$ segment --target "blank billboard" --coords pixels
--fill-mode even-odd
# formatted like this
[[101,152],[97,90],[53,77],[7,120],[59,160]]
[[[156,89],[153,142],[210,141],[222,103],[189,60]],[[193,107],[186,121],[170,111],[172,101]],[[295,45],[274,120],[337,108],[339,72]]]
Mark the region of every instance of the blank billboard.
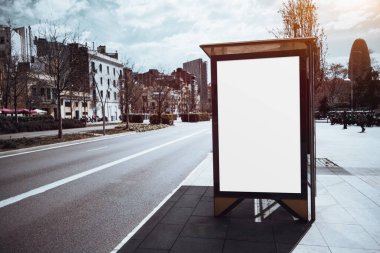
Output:
[[285,193],[301,193],[301,145],[300,122],[300,56],[292,56],[288,57],[262,58],[237,60],[217,60],[217,90],[218,124],[219,170],[219,184],[221,192]]

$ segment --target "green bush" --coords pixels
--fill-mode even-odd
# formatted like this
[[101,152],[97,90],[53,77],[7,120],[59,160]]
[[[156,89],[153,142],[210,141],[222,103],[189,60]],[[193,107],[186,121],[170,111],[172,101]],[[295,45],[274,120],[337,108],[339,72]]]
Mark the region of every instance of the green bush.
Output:
[[[144,115],[142,114],[129,114],[129,122],[132,123],[143,123],[144,117]],[[124,122],[126,122],[126,114],[122,114],[121,119]]]
[[181,114],[181,120],[184,122],[194,122],[205,121],[209,121],[210,119],[210,115],[207,113],[192,113],[188,114]]
[[0,144],[3,149],[13,149],[17,148],[17,144],[14,140],[8,139],[10,140],[2,140],[1,139]]
[[[85,123],[80,121],[81,120],[73,119],[63,119],[62,122],[62,128],[65,129],[76,128],[80,128],[85,127]],[[57,127],[58,130],[58,121],[56,121]]]
[[150,115],[150,124],[160,124],[160,123],[169,125],[173,125],[173,121],[170,115],[166,114],[162,114],[161,117],[161,123],[159,120],[159,116],[157,115]]
[[[52,130],[58,130],[58,121],[55,121],[52,116],[47,116],[43,115],[42,117],[19,117],[19,121],[17,124],[15,117],[0,117],[0,132],[3,133],[31,132],[37,131]],[[62,125],[64,129],[85,127],[85,124],[75,119],[62,119]]]

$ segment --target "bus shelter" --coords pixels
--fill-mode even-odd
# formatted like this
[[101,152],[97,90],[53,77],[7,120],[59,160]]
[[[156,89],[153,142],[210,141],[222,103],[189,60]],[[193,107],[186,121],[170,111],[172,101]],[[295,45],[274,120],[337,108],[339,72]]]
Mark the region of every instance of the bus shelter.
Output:
[[318,54],[315,38],[306,38],[284,39],[210,44],[200,46],[211,59],[213,154],[214,216],[225,215],[245,198],[266,199],[273,199],[298,218],[309,221],[315,221],[316,170],[315,169],[315,132],[313,106],[315,72],[318,66]]

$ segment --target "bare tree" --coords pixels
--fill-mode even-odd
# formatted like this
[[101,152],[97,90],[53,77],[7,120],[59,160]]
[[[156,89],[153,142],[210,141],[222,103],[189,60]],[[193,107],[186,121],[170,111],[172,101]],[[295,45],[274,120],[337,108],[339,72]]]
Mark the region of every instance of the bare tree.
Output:
[[320,63],[319,70],[316,74],[317,79],[316,86],[316,90],[321,90],[326,78],[327,63],[326,58],[328,49],[327,42],[327,37],[323,27],[318,23],[317,6],[313,0],[286,0],[282,5],[279,11],[282,17],[283,28],[276,28],[270,31],[276,38],[286,38],[309,37],[317,37],[317,45],[319,49]]
[[12,58],[9,68],[10,69],[8,78],[11,89],[11,98],[13,101],[14,110],[16,118],[16,122],[18,122],[18,112],[17,114],[18,101],[22,95],[25,99],[26,95],[28,82],[30,73],[29,72],[29,63],[23,63],[19,62],[19,58],[18,55],[14,55],[10,57]]
[[107,89],[107,94],[103,94],[103,90],[100,89],[99,86],[98,82],[96,82],[95,75],[97,72],[97,70],[93,68],[91,68],[91,72],[90,72],[93,86],[96,90],[98,96],[95,96],[94,98],[95,106],[97,106],[97,102],[100,102],[101,104],[102,116],[102,134],[105,135],[105,124],[106,120],[105,113],[105,107],[109,98],[109,92]]
[[[124,70],[124,75],[120,80],[120,88],[119,86],[120,99],[121,107],[125,109],[124,110],[126,117],[126,129],[129,129],[129,120],[130,110],[132,106],[134,106],[141,97],[144,91],[144,86],[142,82],[139,82],[133,72],[134,68],[132,64],[130,67],[125,67]],[[125,66],[128,66],[128,63],[126,63]]]
[[170,81],[167,75],[160,73],[158,77],[156,78],[156,82],[154,83],[152,93],[153,91],[153,97],[156,102],[157,102],[157,112],[159,123],[163,122],[162,121],[162,114],[165,110],[165,104],[171,91],[170,85]]
[[325,86],[325,95],[327,98],[328,103],[331,108],[335,103],[338,98],[344,98],[346,94],[345,95],[347,89],[346,85],[344,81],[348,74],[348,70],[343,65],[338,63],[338,64],[332,63],[334,64],[330,64],[327,70],[327,78]]
[[37,60],[40,64],[39,74],[53,84],[55,95],[57,99],[57,114],[59,123],[58,126],[58,138],[62,138],[62,117],[60,107],[62,95],[73,86],[77,86],[75,78],[78,74],[76,64],[78,62],[81,55],[76,53],[75,49],[78,44],[74,44],[79,40],[78,32],[67,31],[55,23],[50,23],[46,22],[40,29],[39,34],[40,38],[35,41],[35,44],[37,48]]

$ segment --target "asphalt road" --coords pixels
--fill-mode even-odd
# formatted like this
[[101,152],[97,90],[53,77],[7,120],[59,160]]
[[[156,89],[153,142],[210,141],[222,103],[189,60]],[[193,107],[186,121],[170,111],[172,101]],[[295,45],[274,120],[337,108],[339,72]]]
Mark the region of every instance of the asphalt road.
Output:
[[[195,123],[185,123],[155,131],[140,133],[87,143],[29,153],[8,157],[0,157],[0,252],[109,252],[170,193],[175,189],[206,156],[211,150],[211,122]],[[27,197],[17,201],[20,196]]]

